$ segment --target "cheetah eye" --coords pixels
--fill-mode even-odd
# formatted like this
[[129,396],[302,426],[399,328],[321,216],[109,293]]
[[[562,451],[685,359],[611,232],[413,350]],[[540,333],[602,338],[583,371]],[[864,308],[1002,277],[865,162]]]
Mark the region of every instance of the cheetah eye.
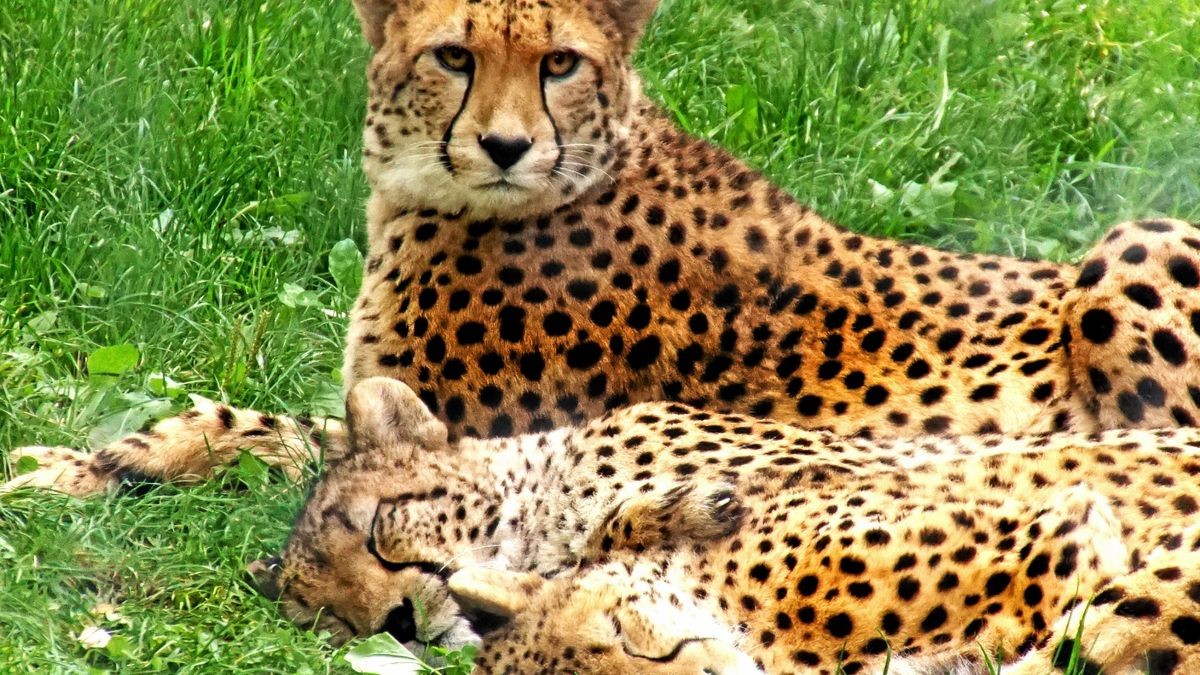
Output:
[[440,64],[445,68],[453,72],[470,73],[474,67],[474,58],[470,51],[460,46],[454,45],[448,45],[434,50],[434,54]]
[[543,76],[547,77],[564,78],[573,73],[577,68],[580,58],[577,54],[569,51],[559,51],[550,54],[545,57],[542,64]]

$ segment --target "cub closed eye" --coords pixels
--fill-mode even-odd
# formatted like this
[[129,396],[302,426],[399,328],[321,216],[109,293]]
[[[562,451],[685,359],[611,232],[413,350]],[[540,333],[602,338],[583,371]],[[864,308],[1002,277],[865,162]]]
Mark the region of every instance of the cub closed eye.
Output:
[[373,555],[384,568],[392,572],[397,572],[408,569],[416,569],[425,574],[438,577],[444,581],[448,579],[452,572],[446,565],[425,561],[394,562],[386,559],[380,554],[373,534],[368,540],[366,545],[369,553]]
[[443,67],[454,72],[467,73],[471,72],[474,67],[474,58],[470,51],[462,47],[455,45],[448,45],[434,50],[434,55]]
[[561,78],[567,77],[575,71],[581,58],[576,54],[569,51],[559,51],[549,54],[544,57],[542,66],[544,75],[552,77]]

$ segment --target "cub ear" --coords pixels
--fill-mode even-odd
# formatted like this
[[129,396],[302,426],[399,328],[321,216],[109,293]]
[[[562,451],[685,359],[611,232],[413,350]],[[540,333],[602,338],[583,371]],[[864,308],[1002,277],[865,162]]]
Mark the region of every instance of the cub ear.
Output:
[[364,37],[375,50],[379,50],[383,46],[385,39],[385,25],[387,20],[396,9],[398,4],[397,0],[352,0],[360,22]]
[[659,0],[604,0],[608,14],[614,22],[621,34],[626,52],[631,53],[635,48],[658,5]]
[[250,585],[270,600],[277,601],[281,595],[282,589],[280,582],[280,575],[282,567],[281,557],[276,556],[255,560],[247,565],[246,571]]
[[347,421],[350,433],[350,454],[367,453],[408,458],[416,449],[427,450],[443,449],[448,443],[448,431],[445,425],[432,414],[429,409],[409,387],[393,379],[375,376],[357,384],[351,391],[347,399]]
[[462,608],[508,618],[514,617],[528,606],[529,599],[535,595],[545,582],[543,578],[533,573],[517,572],[476,567],[470,567],[453,574],[448,581],[449,591]]

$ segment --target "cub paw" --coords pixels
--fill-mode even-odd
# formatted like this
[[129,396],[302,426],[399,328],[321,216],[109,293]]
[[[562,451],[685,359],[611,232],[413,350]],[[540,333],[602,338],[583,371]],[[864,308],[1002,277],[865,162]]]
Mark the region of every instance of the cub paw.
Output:
[[744,510],[743,505],[733,488],[726,484],[697,486],[691,485],[677,487],[669,491],[661,504],[646,506],[657,511],[657,518],[664,537],[684,537],[700,540],[725,537],[739,529]]
[[721,487],[711,492],[705,499],[704,509],[694,526],[699,531],[707,531],[709,536],[715,538],[721,538],[732,534],[739,529],[745,512],[742,502],[731,487]]
[[728,484],[721,483],[713,485],[678,485],[664,490],[638,494],[618,502],[590,539],[587,549],[589,554],[603,554],[618,548],[639,551],[670,544],[718,539],[730,535],[740,527],[744,509],[735,491]]

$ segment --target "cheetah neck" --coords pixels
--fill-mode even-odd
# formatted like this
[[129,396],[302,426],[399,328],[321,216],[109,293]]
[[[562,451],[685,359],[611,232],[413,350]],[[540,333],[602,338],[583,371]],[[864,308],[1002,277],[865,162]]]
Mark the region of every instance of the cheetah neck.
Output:
[[632,473],[624,465],[613,469],[618,472],[608,479],[595,481],[585,478],[597,470],[590,456],[591,448],[580,447],[579,428],[568,427],[544,433],[523,435],[514,439],[464,440],[460,446],[470,449],[462,454],[466,466],[482,465],[487,468],[476,482],[480,494],[487,494],[498,505],[499,525],[484,546],[494,546],[494,559],[489,562],[511,569],[552,573],[578,561],[589,537],[614,505],[622,481],[632,479]]
[[485,494],[498,508],[499,523],[486,545],[495,547],[492,563],[508,569],[530,569],[535,563],[555,567],[565,563],[563,552],[569,548],[560,529],[552,525],[562,523],[567,515],[576,509],[572,501],[560,499],[559,488],[564,478],[564,467],[572,429],[564,428],[545,433],[527,434],[513,439],[463,440],[459,446],[465,450],[460,455],[468,469],[463,473],[477,473],[476,465],[484,467],[475,481],[479,494]]

